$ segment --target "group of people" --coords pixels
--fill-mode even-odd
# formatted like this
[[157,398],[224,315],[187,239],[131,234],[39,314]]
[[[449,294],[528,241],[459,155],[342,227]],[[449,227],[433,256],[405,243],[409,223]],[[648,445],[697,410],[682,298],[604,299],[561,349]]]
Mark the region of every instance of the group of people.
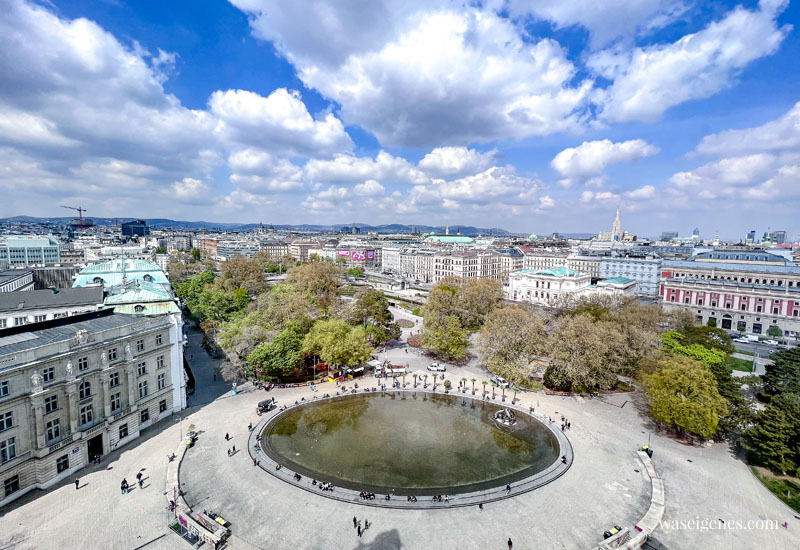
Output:
[[[121,493],[126,495],[129,491],[130,485],[124,477],[121,483]],[[144,478],[143,480],[143,475],[140,470],[136,475],[138,485],[140,489],[143,488]]]
[[300,474],[296,473],[295,473],[293,477],[294,477],[295,481],[301,481],[302,477]]
[[441,495],[436,495],[431,498],[435,502],[445,502],[445,503],[449,502],[449,497],[450,496],[446,495],[444,497]]
[[365,492],[361,491],[360,494],[361,499],[366,500],[374,500],[375,498],[375,494],[373,493]]
[[408,502],[417,502],[417,498],[414,496],[408,496],[407,499]]
[[361,524],[361,520],[358,520],[354,515],[353,520],[353,526],[357,529],[357,533],[360,538],[369,527],[371,525],[365,518],[363,530]]
[[229,457],[236,453],[235,445],[233,445],[231,450],[230,447],[227,451],[227,453]]

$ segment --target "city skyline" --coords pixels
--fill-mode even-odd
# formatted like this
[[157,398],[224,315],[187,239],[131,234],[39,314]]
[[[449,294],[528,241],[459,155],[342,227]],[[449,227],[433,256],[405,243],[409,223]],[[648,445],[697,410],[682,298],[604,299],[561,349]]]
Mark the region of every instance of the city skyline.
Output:
[[62,203],[87,207],[87,217],[154,217],[225,222],[328,225],[351,222],[501,227],[513,232],[556,231],[582,233],[608,231],[619,203],[623,231],[649,236],[673,229],[686,236],[696,226],[705,238],[739,239],[752,229],[797,231],[796,212],[800,210],[800,105],[797,93],[797,6],[783,1],[705,6],[689,2],[626,1],[619,17],[601,17],[595,4],[562,6],[497,0],[466,7],[452,2],[372,3],[366,14],[333,3],[317,13],[266,0],[205,3],[188,12],[176,5],[153,7],[126,4],[59,1],[43,4],[14,0],[0,18],[0,44],[8,54],[0,63],[0,158],[5,167],[0,179],[9,194],[0,215],[63,216]]

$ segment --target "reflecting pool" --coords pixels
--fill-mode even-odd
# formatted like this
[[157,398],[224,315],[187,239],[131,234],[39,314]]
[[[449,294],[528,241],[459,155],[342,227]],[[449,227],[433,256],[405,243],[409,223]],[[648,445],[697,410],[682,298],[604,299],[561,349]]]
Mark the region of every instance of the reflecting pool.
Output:
[[262,448],[277,462],[304,475],[331,482],[336,486],[379,493],[395,491],[399,494],[452,494],[476,491],[515,482],[542,471],[558,460],[559,444],[551,430],[527,414],[516,412],[516,422],[510,426],[496,420],[495,415],[505,406],[459,396],[407,391],[359,394],[313,402],[283,412],[269,422],[262,433]]

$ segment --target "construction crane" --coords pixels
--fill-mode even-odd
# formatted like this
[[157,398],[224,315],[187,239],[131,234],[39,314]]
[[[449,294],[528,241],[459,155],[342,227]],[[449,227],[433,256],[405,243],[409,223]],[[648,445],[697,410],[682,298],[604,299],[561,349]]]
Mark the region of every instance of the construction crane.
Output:
[[60,207],[64,208],[78,211],[79,215],[79,225],[80,229],[85,227],[82,214],[87,210],[83,208],[79,206],[80,207],[63,206],[63,205]]

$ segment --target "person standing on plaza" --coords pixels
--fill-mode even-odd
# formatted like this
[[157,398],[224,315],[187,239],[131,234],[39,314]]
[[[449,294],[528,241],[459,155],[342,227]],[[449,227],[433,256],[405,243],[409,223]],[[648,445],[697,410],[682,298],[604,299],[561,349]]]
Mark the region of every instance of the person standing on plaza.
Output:
[[508,541],[508,546],[509,550],[511,550],[513,546],[513,543],[511,538],[509,538]]
[[224,435],[226,441],[229,441],[230,439],[229,433],[226,433],[225,436]]
[[79,488],[79,479],[75,479],[74,484],[75,482],[75,489],[78,490]]
[[353,520],[353,525],[355,529],[357,525],[357,519],[354,515]]

